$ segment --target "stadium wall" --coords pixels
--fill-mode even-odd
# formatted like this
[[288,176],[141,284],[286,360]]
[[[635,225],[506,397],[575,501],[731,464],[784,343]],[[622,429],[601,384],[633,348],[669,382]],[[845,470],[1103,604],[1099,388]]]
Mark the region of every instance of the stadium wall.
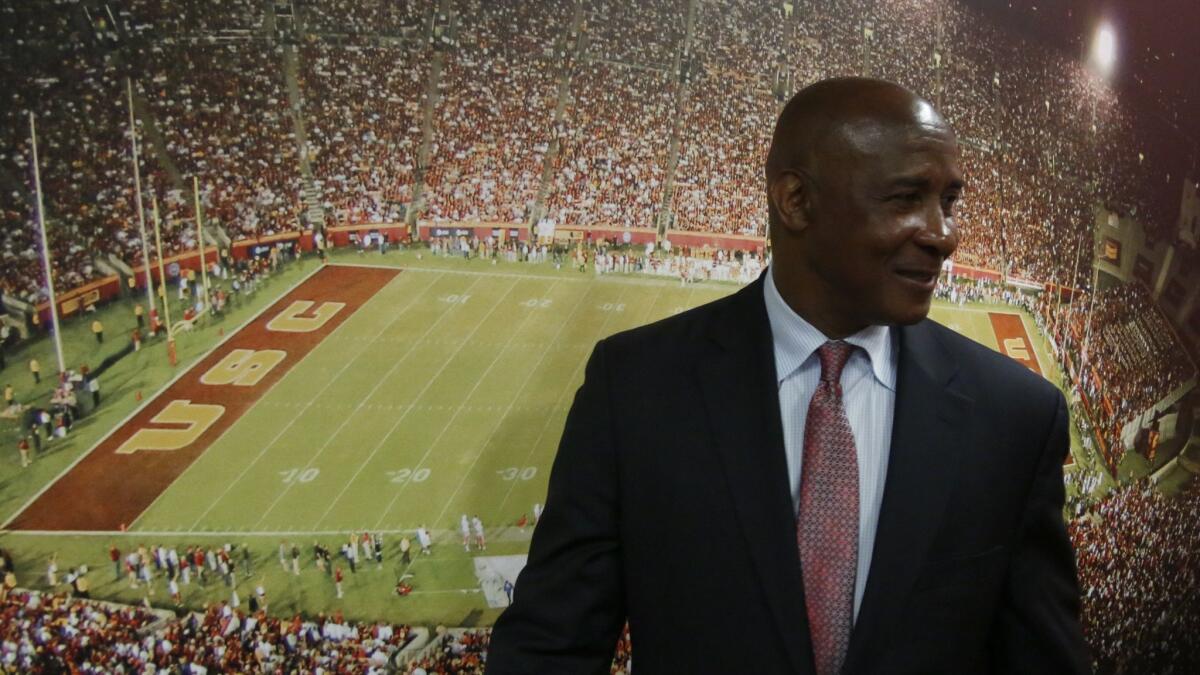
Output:
[[[122,291],[122,279],[117,275],[111,275],[59,293],[57,297],[60,317],[70,316],[91,306],[118,297]],[[503,229],[506,238],[526,241],[530,240],[530,227],[523,224],[492,222],[482,222],[470,224],[446,224],[425,222],[418,225],[419,238],[426,241],[432,236],[454,236],[497,237]],[[763,254],[766,243],[764,238],[744,235],[704,233],[678,230],[668,230],[666,239],[674,246],[704,247],[752,251]],[[636,245],[656,242],[656,231],[650,228],[558,226],[555,230],[571,241],[600,237]],[[281,242],[296,242],[301,251],[312,252],[315,246],[312,230],[290,232],[234,241],[229,252],[235,261],[254,257],[257,248]],[[393,241],[404,241],[408,239],[406,226],[400,223],[370,223],[330,227],[325,230],[329,246],[340,247],[352,245],[352,236],[371,231],[383,232]],[[171,278],[176,278],[179,270],[200,270],[200,254],[195,250],[165,258],[163,264]],[[954,263],[949,268],[954,275],[999,283],[1003,277],[998,271]],[[1032,289],[1048,288],[1049,284],[1008,277],[1005,282]],[[134,289],[141,291],[145,288],[145,265],[134,266]],[[43,326],[50,321],[49,302],[43,302],[35,307]],[[210,263],[219,261],[219,249],[209,246],[204,251],[204,260]],[[149,272],[156,283],[161,283],[158,263],[153,262]],[[1075,289],[1062,287],[1059,292],[1070,293]]]

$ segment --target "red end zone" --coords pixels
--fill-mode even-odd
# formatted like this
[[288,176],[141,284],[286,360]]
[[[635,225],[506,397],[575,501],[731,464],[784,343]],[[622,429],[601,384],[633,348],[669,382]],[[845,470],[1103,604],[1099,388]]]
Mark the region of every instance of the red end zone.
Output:
[[[1020,316],[1015,314],[988,312],[994,334],[1000,347],[1001,352],[1019,362],[1037,374],[1043,375]],[[1073,463],[1073,456],[1068,452],[1063,465],[1069,465]]]
[[988,312],[989,318],[1001,352],[1024,365],[1037,374],[1042,374],[1036,357],[1020,316],[1016,314]]
[[121,425],[18,514],[6,527],[15,530],[115,530],[133,521],[232,424],[319,343],[397,275],[400,270],[327,266],[300,284],[215,349]]

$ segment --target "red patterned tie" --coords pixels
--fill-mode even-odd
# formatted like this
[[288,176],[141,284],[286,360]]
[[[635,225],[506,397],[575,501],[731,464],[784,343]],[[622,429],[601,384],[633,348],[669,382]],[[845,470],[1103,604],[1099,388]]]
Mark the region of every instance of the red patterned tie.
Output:
[[818,675],[834,675],[840,671],[846,656],[853,620],[853,606],[857,565],[859,500],[857,463],[854,439],[842,401],[841,373],[855,347],[843,341],[828,341],[817,350],[821,365],[821,378],[810,403],[805,428],[797,535],[808,616]]

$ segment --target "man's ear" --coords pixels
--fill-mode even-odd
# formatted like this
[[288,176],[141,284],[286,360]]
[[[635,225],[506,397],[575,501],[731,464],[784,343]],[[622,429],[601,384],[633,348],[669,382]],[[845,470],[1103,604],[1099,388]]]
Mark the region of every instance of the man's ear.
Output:
[[800,170],[790,169],[779,173],[768,188],[771,204],[778,216],[779,224],[791,234],[798,234],[808,227],[810,223],[811,206],[813,198],[811,179]]

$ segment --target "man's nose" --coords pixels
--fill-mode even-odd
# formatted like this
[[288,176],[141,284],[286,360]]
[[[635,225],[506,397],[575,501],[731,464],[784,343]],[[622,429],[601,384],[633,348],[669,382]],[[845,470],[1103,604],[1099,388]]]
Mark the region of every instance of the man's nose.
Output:
[[926,211],[924,226],[914,239],[920,245],[934,250],[943,258],[948,258],[957,247],[959,238],[958,229],[955,219],[952,215],[947,215],[939,203]]

